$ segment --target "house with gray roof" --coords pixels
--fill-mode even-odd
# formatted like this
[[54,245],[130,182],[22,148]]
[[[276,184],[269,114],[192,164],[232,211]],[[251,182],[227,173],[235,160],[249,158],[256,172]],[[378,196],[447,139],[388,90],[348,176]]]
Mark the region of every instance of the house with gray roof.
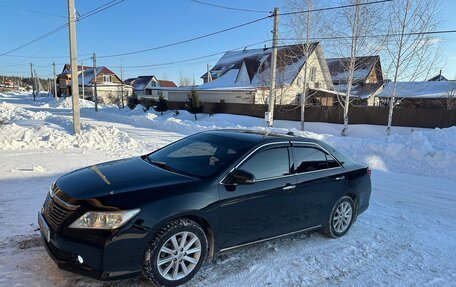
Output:
[[[351,92],[350,93],[350,98],[352,98],[354,104],[371,106],[380,104],[375,96],[381,92],[384,80],[383,79],[382,69],[379,55],[374,56],[358,57],[355,60]],[[328,66],[334,86],[335,91],[341,96],[345,96],[347,91],[347,86],[349,75],[350,58],[332,58],[327,60]]]

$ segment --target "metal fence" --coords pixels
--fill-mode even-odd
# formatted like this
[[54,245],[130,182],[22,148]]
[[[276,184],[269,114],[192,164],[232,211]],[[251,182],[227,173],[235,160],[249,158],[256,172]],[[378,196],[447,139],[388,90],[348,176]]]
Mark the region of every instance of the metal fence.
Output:
[[[393,120],[393,126],[417,127],[428,128],[444,128],[456,125],[456,110],[433,109],[417,108],[404,108],[398,107],[394,109]],[[267,110],[267,105],[224,103],[203,103],[204,107],[204,113],[212,114],[221,113],[245,115],[264,118],[264,114]],[[349,110],[349,124],[356,124],[387,125],[388,113],[388,108],[384,107],[352,106]],[[337,105],[330,107],[306,107],[305,114],[305,122],[322,122],[343,124],[343,109]],[[276,106],[274,118],[280,120],[289,120],[300,121],[300,106]],[[185,102],[168,102],[169,109],[185,109]]]

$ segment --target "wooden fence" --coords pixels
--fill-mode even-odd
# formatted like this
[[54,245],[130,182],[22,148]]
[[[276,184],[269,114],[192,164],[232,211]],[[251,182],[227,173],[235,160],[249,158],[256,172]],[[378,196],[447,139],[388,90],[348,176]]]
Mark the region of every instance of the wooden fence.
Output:
[[[398,107],[394,109],[393,120],[393,126],[417,127],[428,128],[444,128],[456,125],[456,110],[433,109],[417,108],[402,108]],[[204,113],[212,114],[221,113],[244,115],[256,117],[264,118],[264,114],[267,110],[267,105],[240,104],[228,103],[203,103],[204,107]],[[356,124],[387,125],[388,113],[388,108],[384,107],[352,106],[349,110],[349,124]],[[322,122],[343,124],[343,109],[337,105],[330,107],[306,107],[305,114],[305,118],[306,122]],[[289,120],[300,121],[300,106],[275,106],[274,118],[280,120]],[[169,109],[185,109],[185,102],[168,102]],[[148,102],[142,102],[143,106]]]

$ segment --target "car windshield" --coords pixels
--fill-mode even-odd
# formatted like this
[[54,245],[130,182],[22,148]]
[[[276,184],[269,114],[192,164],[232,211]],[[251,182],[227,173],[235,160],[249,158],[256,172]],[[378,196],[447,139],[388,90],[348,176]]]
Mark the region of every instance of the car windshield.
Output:
[[200,133],[180,140],[154,152],[146,158],[150,163],[165,169],[179,173],[201,178],[213,175],[225,168],[231,164],[250,148],[252,143],[232,138],[206,133]]

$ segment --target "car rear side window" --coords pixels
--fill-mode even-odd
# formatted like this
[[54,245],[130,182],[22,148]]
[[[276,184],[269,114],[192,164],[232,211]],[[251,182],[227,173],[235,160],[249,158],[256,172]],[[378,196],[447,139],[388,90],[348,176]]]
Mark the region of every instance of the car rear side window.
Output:
[[294,164],[296,173],[301,173],[321,170],[340,166],[338,162],[330,155],[317,148],[311,147],[298,147],[293,147],[294,157]]
[[272,148],[260,151],[256,153],[249,158],[238,168],[249,172],[254,175],[256,180],[260,180],[269,179],[286,175],[290,174],[288,149],[285,147],[279,147],[275,148]]

